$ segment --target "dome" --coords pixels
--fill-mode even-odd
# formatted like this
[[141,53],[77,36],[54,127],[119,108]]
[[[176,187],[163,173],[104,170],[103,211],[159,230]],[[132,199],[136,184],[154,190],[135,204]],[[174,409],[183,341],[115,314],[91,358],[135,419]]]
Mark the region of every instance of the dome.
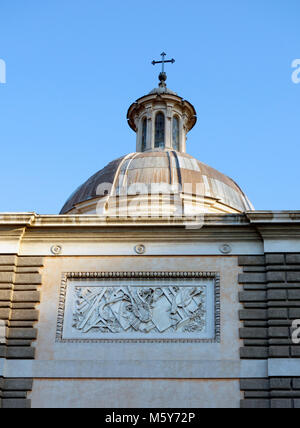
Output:
[[171,150],[154,150],[152,151],[132,153],[113,161],[90,178],[73,193],[61,210],[61,214],[94,214],[98,213],[109,215],[113,212],[112,208],[118,206],[118,214],[124,210],[124,200],[138,202],[143,207],[141,212],[146,213],[145,206],[149,207],[149,194],[156,208],[160,206],[160,214],[172,214],[178,204],[183,204],[185,213],[205,212],[218,213],[241,213],[249,210],[253,210],[253,206],[240,188],[232,179],[199,161],[188,154]]
[[153,61],[152,64],[162,64],[162,71],[159,76],[159,86],[146,95],[139,98],[129,107],[127,114],[128,125],[136,134],[136,148],[135,152],[115,160],[91,177],[74,192],[61,210],[61,214],[97,214],[101,216],[122,218],[129,217],[177,217],[186,218],[209,213],[241,213],[254,208],[237,184],[230,178],[199,161],[186,153],[187,134],[197,123],[197,112],[192,104],[169,89],[166,84],[167,76],[164,70],[165,63],[174,63],[175,59],[165,60],[166,53],[161,53],[162,61]]

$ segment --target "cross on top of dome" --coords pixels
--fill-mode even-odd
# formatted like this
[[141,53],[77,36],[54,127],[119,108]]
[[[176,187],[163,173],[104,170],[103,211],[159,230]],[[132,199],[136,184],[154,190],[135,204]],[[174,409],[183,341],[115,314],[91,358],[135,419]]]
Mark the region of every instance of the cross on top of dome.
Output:
[[166,63],[170,63],[174,64],[175,63],[175,59],[173,58],[170,60],[166,60],[165,58],[167,54],[164,51],[161,55],[162,59],[161,61],[157,61],[153,60],[151,65],[162,64],[162,70],[160,74],[159,75],[160,84],[159,85],[160,87],[164,86],[165,87],[166,85],[167,75],[165,72],[165,65]]

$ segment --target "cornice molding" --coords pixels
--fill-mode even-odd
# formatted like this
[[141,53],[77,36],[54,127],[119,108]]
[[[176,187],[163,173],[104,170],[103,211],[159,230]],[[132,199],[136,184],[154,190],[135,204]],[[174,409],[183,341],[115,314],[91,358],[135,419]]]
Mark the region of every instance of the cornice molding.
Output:
[[257,224],[268,223],[266,224],[283,223],[288,225],[295,224],[300,225],[300,210],[296,211],[249,211],[245,213],[246,217],[247,217],[251,224]]
[[263,240],[276,240],[280,241],[287,240],[300,240],[300,211],[256,211],[254,212],[247,212],[246,215],[249,220],[251,225],[253,225],[261,236]]
[[37,216],[35,213],[0,213],[0,227],[3,226],[11,225],[18,226],[30,226],[35,220]]
[[[194,244],[238,242],[244,248],[235,247],[234,255],[238,250],[242,253],[251,251],[258,252],[251,245],[261,245],[263,241],[278,241],[277,247],[282,241],[292,241],[289,247],[291,252],[293,242],[297,241],[300,246],[300,211],[252,211],[244,214],[205,214],[203,220],[198,227],[192,227],[193,223],[189,224],[188,219],[152,218],[146,219],[124,219],[100,217],[96,215],[38,215],[34,213],[0,213],[0,252],[5,253],[18,253],[21,244],[27,245],[21,249],[27,254],[29,250],[31,243],[35,245],[33,251],[47,251],[45,245],[50,247],[55,244],[87,244],[96,245],[100,242],[114,245],[118,243],[131,242],[135,243],[144,242],[172,245],[182,245],[187,244],[190,248],[185,250],[189,252]],[[251,246],[246,250],[246,245]],[[205,251],[201,247],[201,252]],[[195,249],[197,254],[199,249]]]
[[[168,217],[130,218],[103,217],[96,215],[80,215],[76,214],[66,215],[39,215],[34,213],[26,214],[16,214],[4,213],[0,215],[0,227],[10,225],[15,225],[30,226],[31,228],[40,227],[108,227],[114,226],[123,227],[129,226],[144,227],[151,227],[155,226],[160,227],[173,226],[183,227],[195,224],[195,217],[176,217],[172,218]],[[203,226],[224,226],[230,225],[234,226],[241,225],[248,225],[249,221],[245,215],[241,214],[203,214]]]

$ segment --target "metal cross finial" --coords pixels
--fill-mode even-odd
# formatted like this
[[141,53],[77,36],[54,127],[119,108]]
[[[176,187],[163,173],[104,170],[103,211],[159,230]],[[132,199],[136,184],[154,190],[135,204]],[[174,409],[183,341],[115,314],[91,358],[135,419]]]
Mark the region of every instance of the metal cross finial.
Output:
[[157,61],[153,60],[152,63],[155,67],[156,64],[162,64],[162,71],[159,76],[160,82],[161,82],[160,85],[162,86],[166,86],[165,83],[166,79],[167,81],[167,76],[165,72],[165,65],[166,63],[170,63],[174,64],[175,63],[175,59],[167,60],[165,59],[166,55],[166,53],[164,52],[160,55],[162,56],[162,60],[161,61]]
[[173,63],[171,64],[175,63],[175,59],[167,60],[165,60],[166,54],[164,51],[161,55],[162,57],[162,61],[152,61],[153,66],[154,65],[158,64],[162,64],[162,73],[164,73],[165,72],[164,67],[165,63]]

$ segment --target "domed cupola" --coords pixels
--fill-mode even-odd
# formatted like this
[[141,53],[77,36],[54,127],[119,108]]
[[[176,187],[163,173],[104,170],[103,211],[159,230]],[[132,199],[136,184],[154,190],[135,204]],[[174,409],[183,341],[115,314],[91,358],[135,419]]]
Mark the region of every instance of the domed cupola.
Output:
[[162,71],[159,76],[159,86],[146,95],[140,98],[130,106],[127,115],[128,124],[136,134],[136,152],[113,161],[90,178],[75,191],[67,201],[62,209],[60,214],[97,214],[102,216],[122,218],[136,216],[144,218],[157,217],[192,216],[205,213],[240,213],[254,209],[247,197],[233,180],[199,161],[186,153],[187,133],[195,126],[197,119],[196,112],[192,104],[167,88],[166,82],[167,78],[164,68],[165,64],[175,60],[166,60],[163,52],[161,61],[153,61],[153,64],[162,63]]
[[159,74],[159,87],[154,89],[147,95],[140,98],[130,106],[127,115],[129,126],[137,133],[136,152],[143,152],[157,150],[173,150],[186,153],[186,134],[193,128],[197,121],[196,112],[193,105],[167,88],[166,83],[167,77],[165,71]]

